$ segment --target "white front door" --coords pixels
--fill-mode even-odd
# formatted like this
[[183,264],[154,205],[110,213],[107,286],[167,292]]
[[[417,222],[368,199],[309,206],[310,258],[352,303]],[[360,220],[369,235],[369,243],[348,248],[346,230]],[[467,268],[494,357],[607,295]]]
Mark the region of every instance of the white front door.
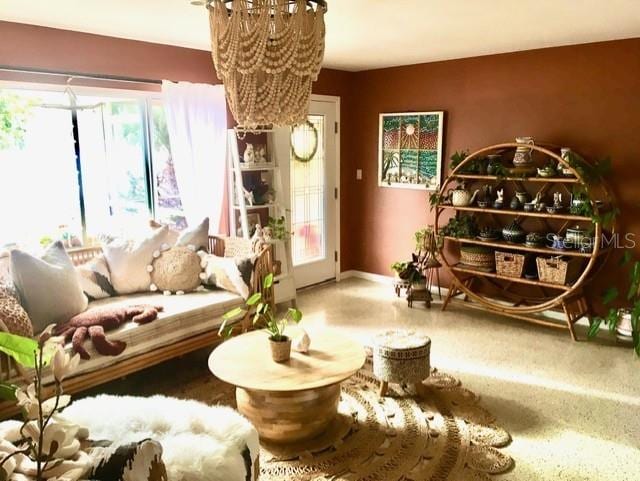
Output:
[[338,172],[336,143],[337,139],[337,125],[336,121],[338,105],[336,101],[312,100],[307,126],[290,129],[290,142],[289,177],[292,239],[291,243],[295,282],[297,288],[319,283],[336,277],[337,259],[337,208],[338,204],[337,179]]

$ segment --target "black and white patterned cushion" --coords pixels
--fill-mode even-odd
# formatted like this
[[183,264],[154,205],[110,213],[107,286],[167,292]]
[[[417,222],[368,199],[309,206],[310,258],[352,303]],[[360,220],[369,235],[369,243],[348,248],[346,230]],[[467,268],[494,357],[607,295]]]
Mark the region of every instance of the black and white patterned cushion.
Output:
[[77,267],[81,286],[89,301],[115,296],[116,292],[111,282],[111,278],[109,269],[105,257],[101,255],[94,258],[90,261]]
[[86,449],[93,461],[93,467],[87,478],[96,481],[167,481],[167,474],[165,466],[162,460],[162,446],[156,441],[148,439],[139,442],[122,445],[115,445],[107,441],[93,442],[92,448]]

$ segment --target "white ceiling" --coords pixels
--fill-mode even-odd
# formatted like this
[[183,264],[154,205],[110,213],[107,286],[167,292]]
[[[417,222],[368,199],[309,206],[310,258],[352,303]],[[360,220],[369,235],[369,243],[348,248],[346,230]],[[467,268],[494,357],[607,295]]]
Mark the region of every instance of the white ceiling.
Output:
[[[328,0],[327,31],[325,66],[353,71],[546,47],[625,38],[640,37],[640,0]],[[186,0],[0,0],[0,19],[4,20],[207,50],[209,46],[209,30],[206,12],[203,7],[194,7]]]

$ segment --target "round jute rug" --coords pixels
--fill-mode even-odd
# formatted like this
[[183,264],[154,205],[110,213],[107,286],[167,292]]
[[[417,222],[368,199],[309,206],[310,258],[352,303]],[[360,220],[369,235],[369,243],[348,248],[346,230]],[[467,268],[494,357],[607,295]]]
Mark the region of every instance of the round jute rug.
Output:
[[[343,384],[338,416],[326,433],[310,442],[288,446],[263,444],[261,454],[261,481],[475,481],[490,480],[490,475],[506,472],[512,467],[513,461],[508,455],[498,449],[510,443],[510,436],[505,430],[497,426],[495,417],[479,405],[479,397],[463,387],[457,379],[434,369],[429,379],[424,381],[422,392],[416,393],[412,388],[390,385],[388,397],[378,399],[378,385],[368,361],[364,368]],[[234,389],[211,376],[205,377],[197,376],[191,380],[168,388],[164,394],[199,400],[212,404],[235,405]]]

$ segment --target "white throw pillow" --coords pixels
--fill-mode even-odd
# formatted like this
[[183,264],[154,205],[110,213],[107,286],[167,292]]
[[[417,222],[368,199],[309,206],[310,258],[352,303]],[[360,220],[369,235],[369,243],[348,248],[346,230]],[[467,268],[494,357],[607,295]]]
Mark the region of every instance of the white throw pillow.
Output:
[[[196,250],[203,250],[208,251],[209,243],[209,218],[207,217],[199,224],[193,227],[188,227],[181,231],[179,231],[169,228],[168,238],[167,243],[171,246],[187,246],[192,245],[196,247]],[[163,226],[163,225],[154,220],[150,220],[149,224],[152,229],[157,229]]]
[[101,246],[111,274],[111,283],[116,292],[121,295],[148,291],[151,280],[147,267],[153,259],[153,253],[160,250],[164,244],[168,244],[168,227],[164,226],[151,233],[149,237],[140,241],[124,240],[117,240]]
[[81,287],[78,274],[62,243],[58,241],[50,245],[40,259],[18,249],[11,251],[11,270],[15,286],[19,293],[23,305],[33,324],[34,332],[38,333],[51,323],[65,322],[87,308],[88,302]]

